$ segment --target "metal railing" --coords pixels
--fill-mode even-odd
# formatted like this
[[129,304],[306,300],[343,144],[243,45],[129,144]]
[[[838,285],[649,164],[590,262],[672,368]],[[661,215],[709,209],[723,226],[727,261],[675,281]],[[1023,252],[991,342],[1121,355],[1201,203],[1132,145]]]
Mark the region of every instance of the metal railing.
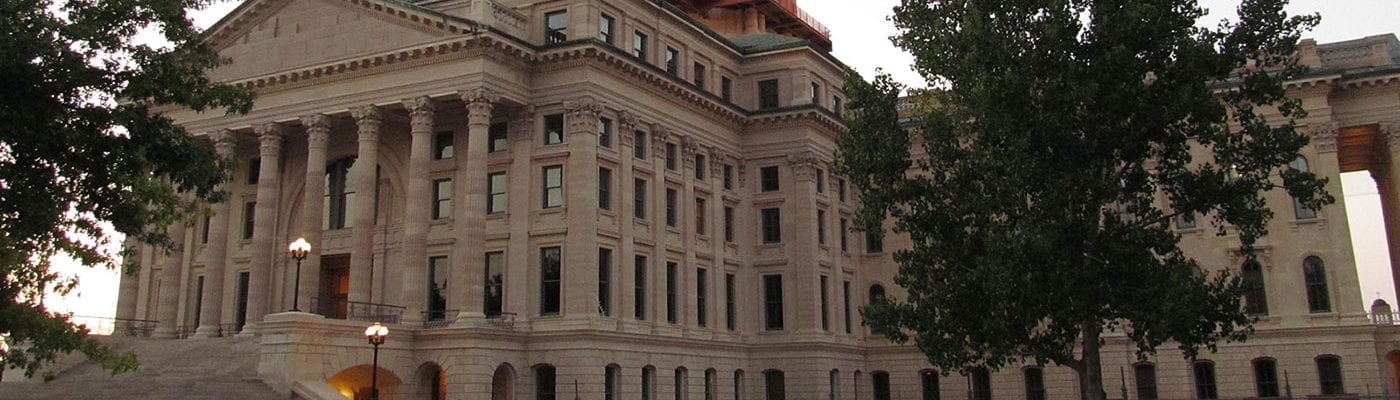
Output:
[[81,316],[73,316],[69,319],[75,324],[87,328],[91,334],[100,335],[127,336],[149,337],[155,329],[158,322],[154,320],[147,320],[105,317]]
[[396,324],[401,322],[405,307],[395,305],[352,301],[335,298],[318,298],[312,297],[312,308],[316,313],[328,318],[367,322],[375,322],[391,324]]
[[422,312],[423,320],[423,327],[429,329],[447,327],[453,322],[452,319],[458,315],[459,310],[432,310]]
[[504,329],[513,329],[516,315],[515,313],[504,312],[494,315],[488,315],[487,318],[488,323],[496,327]]

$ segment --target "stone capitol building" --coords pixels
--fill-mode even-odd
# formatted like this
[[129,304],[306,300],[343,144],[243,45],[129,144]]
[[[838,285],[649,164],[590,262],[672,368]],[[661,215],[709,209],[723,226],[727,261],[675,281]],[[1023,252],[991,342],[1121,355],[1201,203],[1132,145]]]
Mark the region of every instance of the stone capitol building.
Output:
[[[1033,365],[963,374],[934,371],[912,345],[894,345],[863,327],[858,310],[878,296],[902,296],[891,254],[906,245],[898,235],[880,241],[851,226],[857,199],[851,186],[832,172],[836,136],[843,132],[842,62],[831,55],[831,31],[787,0],[248,0],[209,30],[208,42],[232,62],[211,72],[212,78],[257,90],[255,109],[246,115],[162,110],[236,164],[225,203],[210,204],[207,219],[169,228],[182,250],[166,254],[148,247],[139,252],[141,271],[121,279],[117,318],[152,322],[148,329],[119,325],[118,332],[178,340],[209,340],[230,335],[257,338],[257,377],[274,391],[299,399],[365,398],[370,384],[372,350],[362,333],[371,322],[383,322],[394,332],[379,351],[378,385],[383,399],[815,399],[1078,399],[1076,377],[1069,368]],[[1311,114],[1298,125],[1313,138],[1297,165],[1330,179],[1328,188],[1340,201],[1319,210],[1295,207],[1285,192],[1268,197],[1276,216],[1255,260],[1241,258],[1234,238],[1184,220],[1177,223],[1184,248],[1205,266],[1234,270],[1261,284],[1245,301],[1260,315],[1255,336],[1190,362],[1170,347],[1140,363],[1123,337],[1106,337],[1104,372],[1111,398],[1150,399],[1383,396],[1400,394],[1400,329],[1385,303],[1370,311],[1360,291],[1340,181],[1342,172],[1370,171],[1382,194],[1389,237],[1400,235],[1400,40],[1388,34],[1335,43],[1302,42],[1301,56],[1314,72],[1288,85]],[[293,259],[286,246],[301,237],[312,246],[304,260]]]

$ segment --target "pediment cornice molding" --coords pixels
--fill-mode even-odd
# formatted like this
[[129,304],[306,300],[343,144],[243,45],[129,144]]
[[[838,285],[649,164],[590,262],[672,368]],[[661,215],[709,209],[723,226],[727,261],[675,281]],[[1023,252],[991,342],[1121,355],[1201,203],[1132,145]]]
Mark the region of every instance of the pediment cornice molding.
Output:
[[[408,27],[444,36],[469,35],[481,29],[477,24],[471,21],[447,18],[430,11],[379,0],[328,0],[348,8],[363,10],[369,16],[401,21]],[[211,27],[205,43],[215,49],[222,49],[263,21],[269,16],[294,0],[250,0]]]

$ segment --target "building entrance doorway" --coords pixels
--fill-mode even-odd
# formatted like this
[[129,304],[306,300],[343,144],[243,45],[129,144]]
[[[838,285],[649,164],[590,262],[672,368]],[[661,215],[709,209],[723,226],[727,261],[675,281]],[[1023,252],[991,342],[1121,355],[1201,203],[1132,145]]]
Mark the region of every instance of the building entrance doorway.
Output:
[[322,255],[321,266],[320,296],[315,307],[315,312],[328,318],[339,319],[345,319],[347,315],[349,280],[350,258],[348,254]]
[[513,400],[513,390],[514,372],[509,365],[501,364],[495,371],[493,375],[491,389],[491,400]]

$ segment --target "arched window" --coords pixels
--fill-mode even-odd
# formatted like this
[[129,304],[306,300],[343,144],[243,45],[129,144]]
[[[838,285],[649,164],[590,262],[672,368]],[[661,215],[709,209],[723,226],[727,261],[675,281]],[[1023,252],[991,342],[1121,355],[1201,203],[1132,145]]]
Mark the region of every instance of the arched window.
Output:
[[765,396],[764,400],[785,400],[785,379],[783,371],[779,370],[768,370],[763,372],[764,380],[764,386]]
[[[1298,199],[1294,198],[1293,201],[1296,219],[1301,220],[1315,219],[1318,215],[1316,210],[1302,204]],[[1300,156],[1289,164],[1290,169],[1300,172],[1310,172],[1309,165],[1306,158]]]
[[877,284],[870,286],[869,293],[869,302],[872,304],[877,302],[885,298],[885,290],[882,285]]
[[1253,372],[1256,384],[1256,392],[1257,396],[1262,398],[1279,397],[1279,390],[1276,361],[1271,358],[1260,358],[1252,361]]
[[329,230],[343,229],[351,227],[352,221],[347,218],[353,202],[355,191],[350,179],[352,168],[356,160],[356,157],[346,157],[338,160],[327,166],[324,185],[323,228]]
[[686,400],[688,391],[687,376],[687,370],[683,367],[677,367],[674,372],[674,382],[673,380],[674,396],[674,400]]
[[1215,369],[1212,361],[1197,361],[1193,363],[1193,372],[1196,395],[1196,398],[1200,400],[1211,400],[1218,399]]
[[715,400],[715,396],[717,383],[717,371],[713,369],[707,369],[704,374],[704,400]]
[[828,398],[831,400],[837,400],[837,394],[839,391],[839,370],[834,369],[829,372],[829,393]]
[[611,364],[605,367],[604,398],[606,400],[614,400],[618,399],[621,367],[615,364]]
[[535,400],[556,400],[555,388],[556,384],[556,373],[555,369],[552,365],[544,364],[534,367],[535,377]]
[[744,397],[744,370],[736,370],[733,374],[734,400],[742,400]]
[[641,395],[642,400],[651,400],[655,398],[655,367],[648,365],[642,369],[642,397]]
[[930,369],[920,370],[921,400],[940,400],[939,375],[936,371]]
[[1315,313],[1331,311],[1325,268],[1323,260],[1315,256],[1309,256],[1304,261],[1303,266],[1309,310]]
[[1251,258],[1244,263],[1241,269],[1241,277],[1244,288],[1244,307],[1246,312],[1253,315],[1264,315],[1268,314],[1268,307],[1262,266],[1255,260]]
[[992,386],[990,380],[990,371],[985,367],[976,367],[971,370],[969,375],[971,390],[972,400],[992,400]]
[[1340,395],[1345,394],[1342,372],[1340,362],[1340,358],[1334,355],[1323,355],[1315,359],[1321,386],[1321,395]]
[[1157,400],[1158,396],[1157,391],[1157,382],[1155,364],[1145,362],[1134,365],[1135,379],[1135,387],[1139,400]]
[[875,400],[890,400],[891,396],[890,389],[890,383],[889,374],[884,371],[876,371],[871,373],[872,392]]
[[1027,400],[1046,400],[1046,391],[1044,383],[1043,370],[1038,367],[1023,368],[1024,385]]

